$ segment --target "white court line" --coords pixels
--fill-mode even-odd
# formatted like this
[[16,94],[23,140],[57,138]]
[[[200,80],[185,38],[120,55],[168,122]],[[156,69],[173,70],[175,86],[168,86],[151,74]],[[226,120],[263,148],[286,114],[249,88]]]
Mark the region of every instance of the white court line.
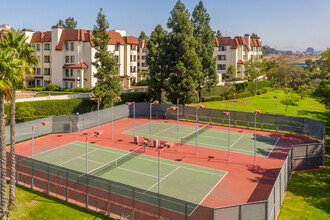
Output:
[[243,136],[243,135],[238,139],[231,145],[230,144],[230,148],[240,140]]
[[[60,166],[71,161],[75,160],[76,159],[80,159],[80,157],[85,156],[86,156],[86,153],[83,154],[78,156],[70,159],[57,165],[58,166]],[[88,153],[88,154],[94,152],[98,150],[94,150],[89,152]]]
[[174,127],[176,126],[172,126],[168,128],[154,134],[151,135],[155,136],[156,136],[156,135],[166,131],[173,128]]
[[[136,171],[120,167],[121,166],[117,166],[112,168],[115,168],[120,169],[135,173],[142,175],[149,176],[149,177],[158,178],[157,176],[152,175]],[[97,161],[92,160],[88,160],[95,163],[101,164],[100,168],[101,167],[104,165],[106,165],[106,163],[102,163]],[[76,158],[79,159],[84,160],[84,158]]]
[[277,144],[280,139],[279,137],[276,142],[273,146],[268,155],[267,154],[267,159],[269,157],[274,148]]
[[47,153],[51,151],[53,151],[67,146],[72,144],[76,144],[77,141],[73,141],[75,142],[71,142],[67,144],[65,144],[61,146],[48,150],[35,155],[33,156],[38,156],[42,154]]
[[[149,124],[151,122],[147,122],[147,123],[140,125],[136,127],[135,128],[136,129],[145,125]],[[126,132],[128,132],[132,130],[134,130],[134,128],[130,129],[123,132],[122,133],[126,134]]]
[[217,184],[214,185],[214,186],[207,194],[200,202],[191,213],[193,213],[198,206],[205,200],[208,196],[216,187],[221,181],[228,173],[227,171],[226,174],[222,176],[220,180],[219,180]]
[[156,183],[149,188],[148,187],[147,191],[151,191],[149,190],[151,189],[159,183],[161,182],[176,171],[177,170],[180,168],[179,166],[176,168],[165,176],[166,177],[161,178],[161,180],[156,182]]

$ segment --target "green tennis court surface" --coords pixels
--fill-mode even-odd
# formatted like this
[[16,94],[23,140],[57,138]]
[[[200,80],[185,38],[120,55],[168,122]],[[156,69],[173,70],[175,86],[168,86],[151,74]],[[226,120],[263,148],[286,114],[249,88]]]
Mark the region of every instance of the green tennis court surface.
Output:
[[[160,193],[167,198],[162,197],[162,203],[167,209],[171,209],[178,212],[191,214],[194,210],[214,188],[220,181],[226,173],[225,171],[217,170],[178,162],[164,159],[161,159],[160,180]],[[97,178],[99,177],[127,185],[128,189],[135,187],[142,190],[136,190],[134,198],[142,200],[151,204],[157,205],[157,194],[150,192],[158,192],[158,158],[138,153],[133,153],[127,159],[115,166],[113,165],[105,171],[98,173]],[[34,156],[35,160],[41,161],[84,173],[86,172],[86,143],[77,141],[57,148],[47,151]],[[127,151],[105,147],[93,144],[89,144],[88,153],[88,172],[92,171],[127,154]],[[121,194],[127,197],[133,196],[131,192],[126,194],[122,184],[120,190],[112,186],[112,192]],[[167,197],[167,196],[186,201],[189,203],[186,210],[179,205],[177,201]],[[24,160],[19,162],[24,166]],[[34,168],[38,169],[37,163]]]
[[[228,131],[224,130],[220,130],[208,128],[198,136],[198,146],[206,147],[211,148],[223,150],[228,150]],[[242,154],[254,155],[254,135],[250,134],[235,132],[230,132],[230,148],[231,152],[244,153]],[[169,141],[173,142],[177,142],[177,124],[171,123],[152,121],[152,138],[156,139]],[[268,157],[272,149],[276,144],[280,138],[265,136],[257,135],[256,140],[256,155],[263,157]],[[196,132],[196,126],[191,126],[179,124],[179,141],[183,137],[192,133]],[[146,137],[150,137],[150,123],[146,123],[136,128],[135,133],[136,136]],[[194,135],[184,144],[196,145],[196,140]],[[124,132],[125,134],[129,134],[133,135],[133,129]],[[184,148],[183,144],[180,148]]]

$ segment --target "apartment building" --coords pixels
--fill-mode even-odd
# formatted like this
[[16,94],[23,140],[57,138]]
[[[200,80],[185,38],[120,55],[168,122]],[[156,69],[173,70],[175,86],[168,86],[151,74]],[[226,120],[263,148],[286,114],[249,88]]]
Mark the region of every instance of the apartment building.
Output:
[[147,42],[143,40],[139,42],[138,49],[138,62],[137,64],[138,72],[148,72],[149,70],[148,65],[146,63],[146,59],[148,52],[147,46]]
[[0,27],[0,32],[7,31],[11,30],[12,29],[12,25],[6,24],[1,24]]
[[[233,40],[231,37],[216,37],[215,42],[214,55],[216,59],[216,71],[219,77],[219,84],[222,84],[224,76],[233,77],[239,77],[244,78],[245,74],[244,73],[245,70],[244,65],[250,59],[262,59],[262,47],[260,39],[252,39],[248,33],[244,37],[240,36],[236,36]],[[228,76],[227,71],[230,65],[234,66],[236,70],[236,74]]]
[[[30,29],[23,29],[23,33],[27,36],[29,41],[34,44],[36,51],[36,55],[40,62],[39,66],[35,67],[35,72],[34,79],[29,82],[29,86],[34,87],[44,87],[51,83],[57,85],[62,88],[70,88],[74,87],[87,88],[93,88],[98,80],[94,76],[96,70],[92,63],[94,61],[95,49],[92,40],[92,30],[77,29],[71,30],[63,30],[61,26],[53,26],[51,31],[45,32],[35,32]],[[108,50],[116,56],[118,63],[116,67],[121,79],[121,84],[123,89],[130,88],[130,80],[137,77],[137,47],[139,43],[136,37],[126,36],[126,31],[118,30],[108,31],[111,39],[108,43]]]

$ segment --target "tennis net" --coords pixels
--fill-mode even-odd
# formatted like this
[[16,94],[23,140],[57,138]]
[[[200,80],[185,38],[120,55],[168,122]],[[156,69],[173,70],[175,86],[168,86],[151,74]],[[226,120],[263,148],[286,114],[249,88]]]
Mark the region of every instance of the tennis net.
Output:
[[181,138],[181,145],[182,145],[187,142],[193,138],[197,135],[199,135],[204,132],[208,130],[210,128],[212,128],[212,122],[211,122],[206,125],[197,130],[197,133],[196,131]]
[[124,163],[145,152],[145,146],[141,146],[133,150],[128,153],[123,155],[116,159],[110,162],[105,164],[90,171],[86,174],[81,175],[79,178],[82,179],[82,177],[85,177],[86,175],[99,176],[120,165]]

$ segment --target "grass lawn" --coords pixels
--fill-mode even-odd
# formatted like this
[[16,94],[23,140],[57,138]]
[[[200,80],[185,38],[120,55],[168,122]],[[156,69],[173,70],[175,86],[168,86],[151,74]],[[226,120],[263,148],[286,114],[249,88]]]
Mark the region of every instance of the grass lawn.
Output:
[[[329,154],[330,132],[330,110],[325,109],[324,105],[319,102],[317,98],[311,98],[313,97],[303,100],[302,105],[292,106],[288,106],[287,115],[306,117],[317,120],[326,122],[326,141],[328,144],[326,151],[326,158],[325,169],[296,172],[293,173],[289,184],[287,193],[284,199],[282,208],[278,218],[279,220],[294,219],[311,220],[330,219],[330,158]],[[257,109],[264,113],[276,114],[276,101],[273,97],[278,95],[279,101],[278,110],[279,114],[285,114],[286,106],[280,102],[285,96],[283,91],[273,91],[266,94],[236,100],[236,111],[242,111],[253,112]],[[228,101],[220,101],[201,103],[207,108],[212,108],[234,110],[234,100]]]
[[22,186],[17,186],[16,189],[17,203],[15,208],[10,211],[10,215],[11,219],[36,219],[40,220],[45,219],[50,219],[54,220],[59,219],[77,219],[86,220],[91,219],[95,220],[100,219],[113,219],[108,217],[85,209],[66,202],[62,200],[58,199],[54,197],[48,196],[42,193],[34,191]]

